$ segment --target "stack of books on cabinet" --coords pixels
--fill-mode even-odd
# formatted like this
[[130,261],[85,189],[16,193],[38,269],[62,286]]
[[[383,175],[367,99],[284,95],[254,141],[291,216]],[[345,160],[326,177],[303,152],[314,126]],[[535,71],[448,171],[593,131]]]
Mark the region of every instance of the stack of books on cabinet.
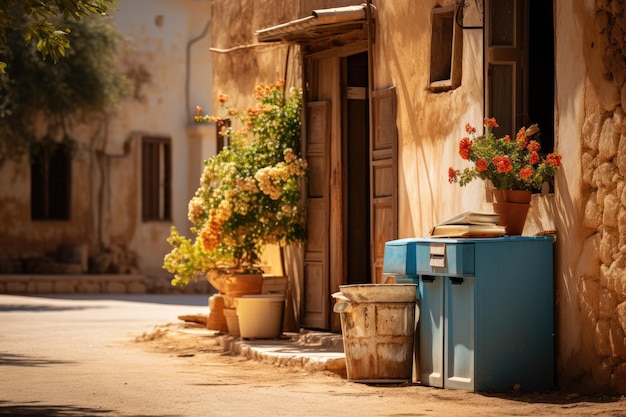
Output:
[[430,233],[431,237],[440,238],[462,237],[466,238],[491,237],[500,237],[505,235],[506,231],[504,226],[498,225],[498,214],[491,212],[487,212],[467,211],[449,219],[432,228]]

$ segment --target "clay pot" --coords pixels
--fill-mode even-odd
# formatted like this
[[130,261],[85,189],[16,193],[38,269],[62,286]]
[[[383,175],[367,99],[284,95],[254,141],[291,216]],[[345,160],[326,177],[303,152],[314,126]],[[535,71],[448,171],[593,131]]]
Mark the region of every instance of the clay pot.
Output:
[[496,201],[493,204],[494,212],[498,213],[499,219],[498,224],[505,227],[507,235],[514,236],[522,234],[530,205],[532,194],[530,191],[518,190],[494,190],[494,197]]
[[531,191],[523,190],[494,190],[493,193],[496,202],[501,203],[530,203],[532,195]]

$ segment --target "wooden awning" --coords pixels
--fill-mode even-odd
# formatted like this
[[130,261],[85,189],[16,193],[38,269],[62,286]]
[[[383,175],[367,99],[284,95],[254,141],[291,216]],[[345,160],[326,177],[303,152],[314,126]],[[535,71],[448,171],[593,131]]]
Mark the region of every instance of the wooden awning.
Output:
[[367,39],[367,5],[362,5],[313,10],[312,15],[275,26],[256,31],[259,42],[273,42],[280,41],[304,44],[343,44],[360,40]]

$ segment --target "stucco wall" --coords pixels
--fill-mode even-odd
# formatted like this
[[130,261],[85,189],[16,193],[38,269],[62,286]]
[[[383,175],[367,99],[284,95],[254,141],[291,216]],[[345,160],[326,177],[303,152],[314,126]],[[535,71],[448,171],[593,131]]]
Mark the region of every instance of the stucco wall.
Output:
[[450,185],[447,180],[448,167],[458,163],[456,142],[463,136],[465,123],[471,123],[477,126],[482,126],[482,31],[474,30],[463,31],[463,61],[461,86],[451,91],[435,93],[428,90],[430,70],[430,41],[431,37],[430,14],[434,7],[452,5],[453,1],[388,2],[376,1],[377,14],[376,41],[374,45],[374,73],[376,89],[396,85],[398,98],[399,166],[398,178],[399,186],[399,237],[427,236],[429,230],[437,223],[456,214],[461,210],[482,209],[484,194],[481,184],[474,184],[462,189],[455,185]]
[[[140,191],[140,158],[139,138],[142,134],[172,137],[172,209],[173,223],[183,232],[188,229],[187,203],[197,188],[197,179],[191,179],[188,170],[198,171],[208,154],[193,154],[188,151],[197,139],[189,138],[185,129],[192,125],[196,105],[203,105],[206,111],[211,111],[212,81],[209,49],[212,41],[209,26],[211,19],[211,2],[207,0],[189,0],[178,2],[140,0],[121,4],[115,16],[115,22],[120,31],[132,39],[131,45],[122,56],[122,68],[132,76],[136,87],[134,100],[128,103],[118,112],[108,137],[111,160],[111,183],[115,189],[111,196],[111,206],[104,214],[112,242],[127,242],[129,248],[137,253],[140,270],[149,275],[168,275],[161,267],[164,255],[171,249],[165,240],[169,233],[170,222],[142,222],[138,196],[135,191]],[[138,207],[133,213],[120,222],[118,212],[126,208]],[[122,158],[117,158],[123,142],[130,146],[130,153]]]
[[[556,75],[555,131],[556,149],[563,157],[563,166],[557,177],[555,195],[534,196],[525,235],[556,228],[555,281],[557,376],[559,387],[586,391],[626,391],[626,282],[624,250],[626,243],[626,193],[624,183],[626,148],[624,113],[626,90],[624,86],[624,9],[620,2],[600,1],[573,2],[556,0],[555,5],[556,49],[555,65]],[[463,30],[463,70],[461,86],[454,91],[433,94],[427,91],[430,38],[430,9],[447,2],[375,2],[378,13],[374,61],[375,89],[395,85],[398,91],[399,171],[399,237],[425,236],[433,225],[446,218],[465,210],[491,209],[483,184],[476,182],[463,188],[447,183],[446,168],[458,164],[457,144],[466,121],[480,127],[483,116],[483,96],[482,30]]]
[[[626,246],[626,193],[624,184],[626,145],[623,108],[626,100],[624,81],[624,12],[622,2],[585,0],[581,1],[555,0],[555,148],[563,156],[563,166],[557,176],[554,195],[534,196],[524,235],[555,229],[557,233],[555,257],[555,290],[557,379],[560,388],[584,391],[626,391],[626,278],[624,273]],[[453,1],[374,1],[377,15],[374,49],[374,88],[397,87],[399,150],[399,237],[425,236],[433,225],[464,210],[490,210],[491,206],[483,184],[475,182],[464,188],[447,183],[447,168],[458,164],[457,146],[466,122],[481,127],[483,116],[483,30],[463,30],[463,58],[461,86],[448,92],[434,93],[428,91],[430,47],[430,14],[433,7],[450,5]],[[256,82],[281,74],[285,59],[297,60],[297,56],[287,56],[279,48],[271,53],[269,49],[215,56],[216,89],[247,94]],[[240,1],[237,5],[215,4],[223,22],[236,22],[232,28],[214,36],[216,46],[227,48],[248,42],[251,31],[291,20],[293,15],[309,15],[305,9],[287,12],[282,6],[293,2],[276,1],[282,7],[266,7],[252,12],[252,2]],[[301,7],[308,8],[336,6],[340,3],[301,1]],[[283,16],[264,15],[269,9]]]
[[[625,392],[626,279],[624,272],[626,237],[626,193],[624,184],[626,145],[623,110],[626,94],[624,86],[624,24],[623,5],[615,1],[581,1],[555,0],[555,149],[563,155],[563,166],[557,176],[555,194],[534,197],[524,235],[556,229],[555,258],[555,289],[557,378],[559,387],[572,390]],[[481,127],[483,116],[483,30],[464,30],[462,77],[460,88],[437,94],[428,91],[430,48],[430,14],[433,7],[450,5],[454,1],[372,1],[376,9],[376,30],[373,48],[375,90],[394,85],[397,89],[397,123],[399,138],[399,237],[425,236],[433,225],[464,210],[490,210],[491,206],[483,184],[475,182],[464,188],[447,183],[447,168],[458,164],[457,146],[466,122]],[[279,49],[271,51],[247,50],[231,56],[219,55],[213,60],[220,90],[247,94],[255,82],[279,73],[285,59],[298,60],[297,56],[287,56]],[[240,7],[217,5],[225,23],[242,16],[246,22],[254,22],[250,27],[239,21],[232,31],[214,35],[215,45],[225,48],[247,43],[250,31],[292,20],[291,12],[280,16],[262,16],[264,11],[251,12],[250,2],[240,2]],[[301,1],[301,7],[309,8],[338,6],[339,3]],[[305,9],[294,11],[297,16],[309,15]]]
[[217,95],[221,93],[229,95],[231,99],[230,104],[239,109],[244,109],[254,103],[254,87],[261,83],[273,83],[282,79],[286,80],[287,85],[300,85],[301,69],[297,47],[284,44],[258,43],[255,36],[257,30],[293,20],[297,17],[298,2],[281,2],[280,7],[272,7],[266,2],[258,0],[239,0],[231,2],[212,1],[212,11],[215,23],[212,27],[212,56],[214,91],[212,96],[214,109],[219,109]]
[[[25,257],[54,250],[60,243],[75,244],[87,243],[92,236],[90,229],[90,200],[83,198],[72,198],[70,212],[77,214],[69,221],[52,221],[44,222],[31,220],[30,188],[30,160],[25,156],[19,162],[11,161],[0,167],[0,235],[0,258],[21,255]],[[88,156],[79,149],[72,164],[73,175],[76,180],[72,185],[72,195],[84,196],[89,186],[89,173],[86,163]]]
[[[211,19],[210,0],[187,0],[176,2],[164,0],[137,0],[121,3],[113,14],[113,23],[129,41],[119,52],[119,68],[131,78],[134,90],[132,97],[124,101],[116,113],[105,120],[93,118],[88,126],[74,128],[72,135],[79,143],[78,152],[73,162],[71,217],[70,222],[31,222],[30,217],[30,171],[28,163],[5,165],[0,172],[0,249],[23,256],[53,250],[61,244],[87,244],[92,255],[104,252],[112,253],[146,275],[165,278],[170,275],[161,268],[164,255],[171,249],[166,241],[171,222],[142,222],[141,217],[141,135],[171,137],[173,174],[172,201],[173,222],[181,231],[188,228],[187,203],[197,187],[202,160],[215,151],[206,143],[212,132],[198,138],[188,137],[187,127],[192,125],[196,105],[201,104],[210,112],[212,91],[209,23]],[[190,181],[190,170],[196,173]],[[190,149],[201,151],[190,153]]]

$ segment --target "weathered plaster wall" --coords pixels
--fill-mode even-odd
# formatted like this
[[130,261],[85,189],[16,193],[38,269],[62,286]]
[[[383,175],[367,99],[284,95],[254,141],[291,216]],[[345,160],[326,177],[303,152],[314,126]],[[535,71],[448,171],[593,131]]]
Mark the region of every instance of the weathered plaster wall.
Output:
[[441,221],[456,214],[461,210],[482,209],[485,189],[478,182],[462,189],[456,185],[450,185],[447,180],[448,167],[458,163],[457,142],[464,134],[465,123],[471,123],[477,126],[482,126],[482,30],[463,30],[463,61],[461,86],[451,91],[435,93],[429,90],[430,63],[431,11],[434,7],[453,5],[454,1],[433,1],[395,2],[374,1],[378,17],[376,21],[376,41],[374,45],[374,73],[376,89],[392,86],[397,87],[399,151],[399,237],[426,236],[430,228]]
[[77,215],[68,222],[64,221],[56,221],[44,222],[31,220],[30,189],[30,164],[29,159],[25,157],[19,162],[11,161],[0,167],[0,250],[2,257],[16,256],[20,254],[27,256],[48,252],[56,249],[59,243],[74,244],[88,243],[91,236],[89,225],[90,213],[89,199],[84,198],[89,186],[89,172],[85,163],[87,155],[79,150],[72,165],[73,174],[76,180],[72,185],[72,194],[79,197],[72,199],[70,210]]
[[[557,374],[559,387],[573,390],[625,392],[626,279],[624,274],[626,246],[626,189],[624,185],[626,146],[623,110],[626,100],[624,81],[624,19],[622,2],[585,0],[578,2],[555,0],[556,150],[563,155],[563,166],[556,179],[556,192],[552,195],[534,197],[525,235],[552,229],[557,229],[555,264]],[[463,63],[461,87],[448,92],[435,94],[428,91],[431,8],[448,5],[453,1],[374,1],[377,14],[374,50],[374,85],[376,89],[396,86],[398,95],[399,171],[399,237],[425,236],[432,225],[463,210],[490,209],[483,184],[476,182],[464,188],[447,183],[447,167],[458,164],[457,145],[467,122],[480,127],[483,116],[483,97],[482,30],[463,31]],[[214,54],[216,92],[226,92],[244,103],[256,82],[269,82],[284,73],[285,60],[297,61],[297,56],[287,53],[282,47],[242,48],[234,52]],[[216,21],[224,22],[228,28],[213,28],[214,47],[227,49],[251,43],[254,30],[308,15],[308,11],[266,7],[253,13],[255,1],[240,1],[234,5],[215,2],[213,10]],[[303,2],[309,8],[334,5],[324,2]],[[291,7],[293,2],[275,2],[281,6]],[[270,10],[282,16],[263,14]],[[232,28],[226,22],[237,22]]]
[[[626,155],[625,125],[623,108],[626,95],[624,84],[624,23],[623,4],[615,1],[555,2],[556,50],[556,150],[563,155],[563,166],[556,180],[556,194],[534,197],[525,234],[557,229],[555,272],[558,383],[561,387],[589,391],[626,391],[626,348],[624,335],[626,331],[626,259],[626,205],[624,179]],[[477,182],[463,188],[447,183],[446,168],[458,164],[457,145],[466,121],[480,127],[483,115],[482,31],[463,30],[463,72],[461,86],[453,91],[435,94],[427,91],[429,67],[430,24],[418,25],[414,22],[430,22],[430,9],[448,2],[413,2],[374,2],[378,13],[374,61],[375,89],[395,85],[398,93],[399,169],[399,237],[425,236],[434,224],[463,210],[491,208],[483,185]]]
[[[283,44],[258,44],[255,34],[257,30],[293,20],[297,18],[298,2],[281,2],[280,7],[268,7],[268,3],[260,0],[237,0],[228,2],[212,1],[212,12],[215,22],[224,22],[212,26],[212,63],[214,71],[214,82],[213,107],[219,109],[217,94],[224,93],[231,97],[231,105],[239,109],[244,109],[254,102],[253,90],[255,86],[261,83],[273,83],[284,78],[288,85],[299,85],[301,81],[301,68],[299,64],[297,47]],[[215,114],[220,115],[218,109]]]
[[[171,222],[142,222],[140,200],[140,135],[152,135],[172,138],[172,208],[173,224],[184,233],[188,229],[187,204],[197,187],[198,178],[192,179],[188,171],[199,172],[203,159],[211,155],[206,153],[194,154],[189,149],[198,149],[196,141],[203,139],[188,136],[187,127],[194,125],[195,105],[202,105],[207,112],[211,111],[212,88],[210,46],[212,42],[209,24],[211,20],[211,2],[207,0],[188,0],[181,2],[140,0],[121,4],[115,16],[115,23],[121,31],[132,39],[132,43],[122,56],[122,67],[133,79],[136,86],[134,100],[128,103],[119,111],[107,138],[107,152],[111,186],[110,207],[104,207],[105,222],[112,243],[127,242],[129,248],[138,254],[138,262],[143,272],[149,275],[168,275],[161,267],[164,255],[172,248],[166,242]],[[120,221],[119,212],[127,208],[129,215]]]
[[[121,2],[113,17],[113,22],[119,31],[128,38],[128,43],[120,52],[120,68],[132,81],[134,89],[132,97],[123,102],[116,114],[103,121],[96,118],[87,126],[74,129],[73,136],[80,142],[79,151],[73,163],[71,222],[30,222],[30,172],[28,164],[2,166],[0,179],[0,223],[2,227],[0,249],[25,255],[52,250],[63,243],[88,244],[92,253],[113,251],[147,275],[165,277],[169,274],[161,268],[164,256],[171,249],[166,241],[171,222],[142,222],[141,217],[141,157],[140,137],[145,134],[172,138],[173,176],[172,198],[173,222],[181,231],[188,228],[187,203],[197,188],[197,174],[191,183],[189,171],[199,172],[203,159],[209,156],[210,147],[191,142],[186,130],[192,124],[196,104],[202,104],[210,112],[212,91],[210,46],[211,40],[207,25],[211,20],[210,0],[187,0],[176,2],[164,0],[136,0],[131,2]],[[203,152],[190,153],[189,149],[199,149]]]
[[[280,7],[268,7],[268,3],[260,0],[238,0],[230,2],[212,1],[212,20],[223,24],[212,24],[210,56],[212,60],[213,76],[213,91],[210,98],[215,115],[227,117],[220,107],[218,100],[219,93],[229,95],[229,105],[242,111],[254,104],[254,88],[259,84],[270,84],[280,80],[285,80],[288,87],[293,86],[300,87],[302,72],[300,50],[296,45],[257,43],[255,31],[297,19],[299,6],[297,2],[279,2]],[[267,249],[262,260],[268,267],[268,272],[280,274],[281,260],[277,248],[272,247]],[[289,275],[292,279],[298,271],[295,267]],[[232,119],[233,127],[237,127],[237,121]]]

